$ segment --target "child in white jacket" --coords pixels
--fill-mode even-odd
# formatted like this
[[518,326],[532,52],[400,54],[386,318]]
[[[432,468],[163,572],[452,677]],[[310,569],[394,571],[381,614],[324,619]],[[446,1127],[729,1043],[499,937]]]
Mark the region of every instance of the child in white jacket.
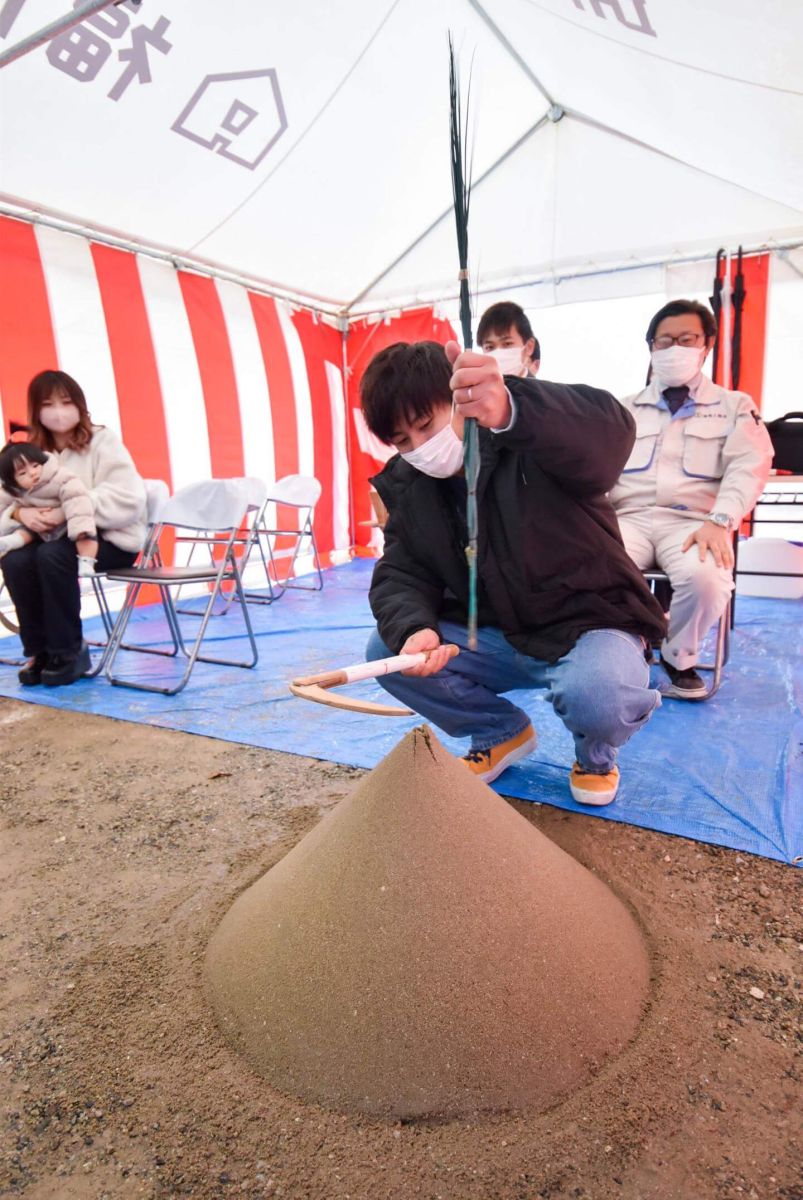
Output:
[[[87,488],[76,476],[61,466],[56,456],[31,443],[13,442],[6,445],[0,453],[0,509],[7,505],[48,509],[62,507],[65,523],[39,536],[44,541],[52,541],[66,534],[77,545],[79,578],[93,575],[98,551],[97,533],[92,502]],[[20,524],[12,533],[0,537],[0,557],[33,541],[35,535]]]

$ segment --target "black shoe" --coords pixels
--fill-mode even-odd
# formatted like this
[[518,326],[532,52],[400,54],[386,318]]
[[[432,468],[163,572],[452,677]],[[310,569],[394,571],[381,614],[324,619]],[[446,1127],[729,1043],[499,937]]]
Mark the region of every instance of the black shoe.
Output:
[[41,671],[41,681],[45,686],[52,687],[72,684],[91,668],[91,657],[88,645],[84,642],[79,653],[72,656],[54,655],[50,657],[49,666]]
[[667,689],[663,690],[662,694],[668,697],[689,700],[696,700],[703,699],[707,695],[708,689],[704,681],[694,668],[678,669],[661,657],[661,665],[669,677],[672,685]]
[[23,686],[34,686],[39,685],[42,681],[42,673],[48,662],[48,655],[42,652],[29,659],[26,664],[18,673],[18,679]]

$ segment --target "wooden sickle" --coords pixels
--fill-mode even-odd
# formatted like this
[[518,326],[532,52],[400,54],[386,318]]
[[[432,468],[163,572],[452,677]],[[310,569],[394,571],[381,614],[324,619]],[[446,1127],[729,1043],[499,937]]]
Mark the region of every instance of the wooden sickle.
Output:
[[[417,653],[400,655],[354,665],[316,675],[294,679],[290,684],[290,691],[298,697],[342,709],[378,716],[403,716],[414,715],[411,709],[380,704],[365,700],[353,699],[334,693],[329,689],[335,689],[344,685],[405,670],[426,662],[432,652],[424,651]],[[448,650],[450,659],[459,653],[459,647],[448,643],[444,648]]]

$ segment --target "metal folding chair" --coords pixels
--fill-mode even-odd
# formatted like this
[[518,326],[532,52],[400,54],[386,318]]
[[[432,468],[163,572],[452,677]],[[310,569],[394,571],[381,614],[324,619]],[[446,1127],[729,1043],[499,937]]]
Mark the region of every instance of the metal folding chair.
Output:
[[[3,594],[6,590],[4,581],[0,574],[0,625],[11,634],[19,634],[19,627],[14,608],[9,599],[8,605],[3,604]],[[23,656],[8,657],[2,656],[0,660],[0,665],[16,667],[23,667],[27,660]]]
[[[196,661],[247,668],[256,666],[258,653],[245,599],[236,554],[236,541],[244,515],[249,505],[249,490],[244,479],[234,480],[210,480],[183,488],[164,504],[154,531],[153,548],[156,554],[163,531],[169,528],[216,537],[221,556],[208,564],[177,566],[165,566],[160,563],[107,572],[108,580],[128,583],[125,601],[114,625],[106,657],[105,674],[112,684],[168,695],[177,694],[187,684]],[[142,587],[152,583],[158,588],[169,632],[178,651],[186,657],[185,668],[178,682],[167,686],[129,679],[114,674],[114,667]],[[200,653],[215,603],[225,583],[232,583],[240,601],[251,653],[248,661],[236,660]],[[170,590],[189,583],[207,585],[209,589],[197,634],[191,648],[186,647]]]
[[[695,669],[712,673],[712,679],[706,694],[697,698],[700,702],[710,699],[719,690],[723,668],[728,662],[730,646],[731,616],[733,598],[731,594],[724,610],[717,623],[714,656],[713,662],[697,664]],[[659,590],[663,587],[667,595],[671,598],[671,583],[667,574],[659,570],[650,570],[643,572],[644,577],[655,595],[657,584]]]
[[[299,475],[289,475],[269,486],[267,499],[254,524],[254,537],[249,556],[255,545],[261,555],[269,590],[268,598],[253,590],[246,593],[247,599],[253,602],[269,603],[278,598],[288,589],[309,590],[322,590],[324,582],[313,526],[314,510],[323,488],[316,478]],[[311,584],[297,583],[295,573],[298,559],[311,554],[316,581]],[[293,511],[296,523],[290,527],[280,527],[279,506]],[[276,561],[289,558],[286,570],[281,576]],[[281,538],[289,539],[291,544],[285,547],[278,544]]]
[[[168,486],[163,480],[145,480],[144,481],[146,495],[146,515],[147,529],[145,545],[140,553],[139,561],[143,564],[151,561],[150,544],[159,510],[170,494]],[[113,627],[114,621],[103,585],[106,574],[100,571],[86,581],[94,594],[105,633],[105,640],[89,640],[88,645],[105,651]],[[0,623],[12,633],[19,633],[19,628],[13,606],[0,609]],[[103,668],[105,655],[101,656],[86,675],[93,678]],[[27,661],[23,658],[0,658],[1,665],[22,666]],[[176,654],[176,650],[171,651],[143,648],[145,652],[163,655]],[[0,575],[0,598],[6,586]],[[140,649],[128,645],[125,649]]]
[[[257,523],[265,507],[267,488],[265,482],[256,477],[240,477],[236,482],[242,483],[247,499],[247,507],[244,514],[243,523],[234,540],[234,545],[238,551],[238,565],[242,579],[253,546],[257,544]],[[197,548],[205,548],[210,563],[214,565],[216,552],[219,553],[221,538],[215,534],[183,534],[175,538],[175,547],[189,548],[185,565],[191,565]],[[268,584],[268,597],[261,597],[262,603],[269,603],[276,598],[271,581],[271,575],[260,544],[259,549],[262,558]],[[180,607],[181,591],[179,587],[174,610],[181,615],[199,617],[202,613],[198,608]],[[227,612],[237,595],[233,589],[223,596],[224,603],[217,616]]]
[[[158,543],[155,538],[160,512],[169,495],[169,486],[162,480],[145,479],[146,503],[146,540],[138,559],[138,565],[144,566],[159,563]],[[98,572],[89,579],[106,635],[103,641],[89,640],[88,644],[103,651],[85,677],[96,677],[105,667],[109,643],[114,624],[114,620],[103,585],[108,576],[107,572]],[[121,648],[162,656],[175,656],[178,652],[178,646],[175,642],[172,650],[153,647],[126,645]]]

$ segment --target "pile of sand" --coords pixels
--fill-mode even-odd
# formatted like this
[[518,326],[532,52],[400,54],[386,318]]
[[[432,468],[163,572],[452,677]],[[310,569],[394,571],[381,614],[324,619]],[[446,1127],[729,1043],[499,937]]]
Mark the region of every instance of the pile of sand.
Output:
[[207,988],[225,1034],[258,1072],[283,1091],[340,1108],[407,1117],[529,1105],[545,1107],[586,1080],[605,1057],[620,1050],[637,1027],[648,989],[649,963],[641,935],[629,912],[605,885],[552,843],[447,752],[427,728],[414,730],[287,856],[237,899],[211,940],[206,961]]

